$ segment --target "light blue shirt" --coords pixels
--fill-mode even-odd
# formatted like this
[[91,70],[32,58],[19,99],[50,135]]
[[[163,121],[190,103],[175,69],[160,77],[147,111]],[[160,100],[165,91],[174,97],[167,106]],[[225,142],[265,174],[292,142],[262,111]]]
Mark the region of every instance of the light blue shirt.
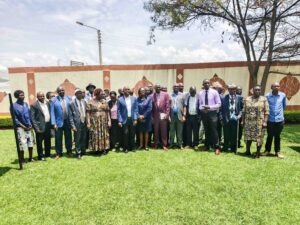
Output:
[[278,95],[273,95],[272,92],[271,92],[266,95],[269,105],[269,114],[268,121],[271,122],[280,122],[284,121],[284,111],[286,107],[286,95],[282,92],[278,92]]

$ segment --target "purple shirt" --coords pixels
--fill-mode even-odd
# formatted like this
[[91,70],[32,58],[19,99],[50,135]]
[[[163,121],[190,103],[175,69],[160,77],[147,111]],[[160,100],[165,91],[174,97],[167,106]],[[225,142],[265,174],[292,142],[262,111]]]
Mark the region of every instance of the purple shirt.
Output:
[[[210,88],[209,90],[208,88],[208,104],[210,107],[209,111],[215,111],[219,109],[221,105],[221,100],[219,94],[216,90]],[[202,90],[199,94],[199,109],[202,110],[204,109],[205,102],[205,98],[206,90]]]

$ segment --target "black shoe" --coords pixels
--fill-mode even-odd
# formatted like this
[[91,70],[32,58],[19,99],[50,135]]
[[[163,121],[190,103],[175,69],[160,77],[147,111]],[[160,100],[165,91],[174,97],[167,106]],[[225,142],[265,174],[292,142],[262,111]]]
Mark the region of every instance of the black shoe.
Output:
[[46,161],[46,160],[43,156],[42,158],[38,158],[39,161]]
[[126,153],[127,155],[128,151],[127,149],[123,151],[125,152],[123,153]]
[[107,155],[108,152],[105,150],[103,151],[103,155]]

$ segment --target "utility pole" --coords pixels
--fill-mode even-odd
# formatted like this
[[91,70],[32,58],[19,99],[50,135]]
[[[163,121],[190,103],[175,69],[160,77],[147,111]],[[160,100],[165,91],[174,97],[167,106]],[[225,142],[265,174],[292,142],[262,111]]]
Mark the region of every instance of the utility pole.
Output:
[[101,66],[103,64],[102,57],[102,44],[101,35],[101,31],[99,30],[97,30],[98,40],[99,54],[99,62]]
[[76,23],[82,26],[83,26],[93,29],[97,31],[98,40],[99,56],[99,63],[101,66],[103,62],[102,59],[102,46],[101,46],[102,44],[101,33],[100,29],[90,26],[78,21],[76,21]]

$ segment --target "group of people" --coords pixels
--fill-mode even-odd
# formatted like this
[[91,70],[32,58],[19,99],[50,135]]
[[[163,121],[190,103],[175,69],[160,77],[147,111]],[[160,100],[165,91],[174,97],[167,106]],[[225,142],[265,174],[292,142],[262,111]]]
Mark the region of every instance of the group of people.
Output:
[[[138,97],[134,96],[132,90],[126,86],[117,92],[99,88],[92,84],[87,85],[86,90],[76,89],[73,96],[66,96],[63,86],[58,87],[55,93],[49,91],[46,95],[42,92],[37,92],[37,101],[30,106],[24,101],[24,92],[20,90],[15,91],[14,95],[17,100],[13,105],[18,137],[21,153],[21,159],[24,163],[24,151],[28,149],[29,155],[29,161],[33,161],[32,155],[33,147],[36,140],[38,160],[45,160],[46,157],[50,157],[51,145],[51,136],[55,137],[56,160],[63,156],[63,136],[67,155],[72,156],[72,146],[74,143],[76,156],[79,160],[86,152],[86,148],[97,154],[107,154],[109,150],[126,152],[138,149],[161,148],[166,151],[171,148],[203,150],[213,149],[218,156],[223,151],[231,151],[236,153],[237,148],[241,147],[241,139],[243,131],[246,144],[246,154],[251,155],[250,147],[252,142],[256,142],[256,151],[255,158],[260,158],[263,143],[265,130],[267,130],[267,138],[264,155],[270,155],[273,137],[275,153],[279,158],[283,158],[280,146],[280,136],[284,123],[284,110],[286,106],[286,98],[284,93],[280,92],[278,83],[272,84],[270,93],[265,96],[261,96],[261,87],[257,85],[253,89],[253,95],[243,99],[242,94],[242,89],[234,84],[228,85],[228,94],[224,95],[224,89],[219,86],[212,87],[209,80],[205,78],[201,92],[197,93],[197,89],[193,86],[189,88],[189,92],[184,92],[184,87],[182,83],[173,85],[173,89],[170,94],[158,84],[143,87],[138,90]],[[203,141],[203,133],[205,133],[205,141]],[[199,148],[202,143],[203,147]]]

